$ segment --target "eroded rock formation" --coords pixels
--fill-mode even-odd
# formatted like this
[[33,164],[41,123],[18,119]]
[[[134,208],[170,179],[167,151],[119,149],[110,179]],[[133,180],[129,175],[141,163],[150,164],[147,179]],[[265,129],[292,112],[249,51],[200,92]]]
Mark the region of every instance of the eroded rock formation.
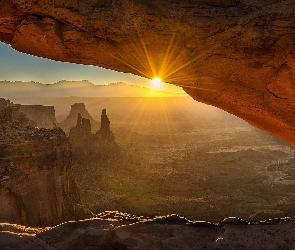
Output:
[[[126,157],[121,147],[116,142],[113,134],[110,128],[110,121],[106,114],[106,109],[103,108],[101,118],[101,127],[95,134],[91,133],[90,119],[83,118],[81,114],[78,114],[77,119],[77,123],[75,127],[71,128],[69,135],[69,139],[72,146],[72,157],[73,169],[76,181],[81,194],[81,203],[95,213],[103,211],[105,209],[106,200],[112,200],[113,196],[108,189],[102,190],[103,183],[102,182],[103,174],[111,168],[115,168],[119,165],[121,169],[127,166],[124,164]],[[110,174],[109,176],[106,178],[110,178]]]
[[72,105],[71,104],[71,108],[70,113],[64,121],[58,124],[58,126],[62,128],[66,133],[69,133],[70,129],[76,126],[77,124],[77,118],[80,113],[81,117],[81,118],[88,119],[90,123],[92,131],[97,131],[97,130],[99,127],[99,123],[92,118],[92,117],[86,109],[85,104],[83,103],[76,103]]
[[83,207],[79,204],[80,200],[78,191],[75,184],[72,172],[71,159],[71,153],[68,140],[64,132],[60,129],[41,129],[35,128],[35,124],[28,119],[23,113],[19,111],[21,105],[15,105],[9,101],[1,99],[0,102],[0,221],[33,226],[43,226],[54,225],[69,220],[84,218],[87,216]]
[[12,103],[8,100],[2,99],[4,98],[0,98],[0,117],[1,135],[3,136],[7,136],[6,129],[6,127],[17,128],[33,127],[38,125],[36,123],[28,119],[26,115],[19,111],[21,105]]
[[101,119],[101,126],[99,130],[98,130],[96,134],[97,140],[107,141],[112,142],[114,142],[114,135],[111,130],[110,127],[110,121],[106,113],[106,109],[104,109],[102,110]]
[[69,137],[70,141],[71,142],[74,149],[78,148],[80,149],[88,147],[89,145],[93,140],[93,136],[91,132],[91,124],[89,119],[83,118],[82,117],[80,113],[78,113],[77,123],[76,126],[71,128],[69,133]]
[[[101,116],[101,128],[97,131],[95,135],[91,133],[91,123],[90,119],[85,118],[78,112],[76,126],[71,128],[69,134],[69,138],[74,148],[84,149],[89,148],[86,150],[92,151],[98,148],[106,147],[112,144],[116,145],[114,135],[110,129],[110,121],[106,114],[106,109],[103,109]],[[89,114],[87,110],[86,110],[84,105],[85,112],[83,113]]]
[[56,123],[55,111],[54,106],[33,105],[32,105],[21,105],[20,107],[20,111],[24,113],[29,119],[37,123],[38,128],[45,128],[52,129],[56,127]]
[[1,0],[0,21],[0,40],[10,44],[17,50],[31,54],[56,60],[95,65],[152,78],[156,76],[162,77],[164,81],[181,86],[196,100],[221,108],[242,118],[250,123],[271,133],[295,145],[294,112],[294,76],[295,12],[293,0],[263,0],[259,1],[249,0],[217,0],[151,1],[133,0],[67,1]]

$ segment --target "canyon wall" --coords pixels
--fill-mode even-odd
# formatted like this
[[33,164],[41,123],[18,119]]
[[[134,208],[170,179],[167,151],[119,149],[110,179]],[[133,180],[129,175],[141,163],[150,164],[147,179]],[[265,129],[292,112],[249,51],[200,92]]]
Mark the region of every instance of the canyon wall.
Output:
[[34,55],[63,61],[95,65],[123,72],[127,72],[149,78],[160,77],[165,81],[183,87],[194,99],[223,109],[242,118],[252,124],[295,145],[294,112],[294,100],[295,92],[294,83],[295,15],[294,0],[263,0],[258,2],[253,0],[205,0],[195,0],[173,1],[169,0],[153,1],[132,0],[94,1],[90,0],[80,1],[76,0],[68,1],[1,0],[0,21],[0,40],[9,44],[17,50]]
[[0,98],[0,197],[0,221],[33,226],[44,226],[55,225],[62,222],[87,217],[87,211],[80,204],[80,198],[73,176],[71,162],[71,152],[69,142],[64,132],[60,129],[38,129],[23,113],[19,111],[20,106]]
[[54,106],[33,105],[32,105],[21,105],[20,107],[20,111],[24,113],[29,119],[37,123],[38,128],[45,128],[52,129],[56,127],[56,123],[55,112]]

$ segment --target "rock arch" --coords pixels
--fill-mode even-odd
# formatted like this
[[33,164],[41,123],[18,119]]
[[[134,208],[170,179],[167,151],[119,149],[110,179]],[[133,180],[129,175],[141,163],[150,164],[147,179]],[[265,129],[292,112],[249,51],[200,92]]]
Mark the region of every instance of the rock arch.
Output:
[[183,87],[194,99],[223,109],[274,135],[295,145],[294,76],[295,62],[294,58],[295,48],[295,9],[293,0],[262,0],[258,2],[254,0],[195,0],[173,1],[169,0],[153,1],[131,0],[103,0],[99,1],[87,0],[58,1],[50,0],[1,0],[0,21],[0,40],[9,44],[17,50],[31,54],[56,60],[95,65],[123,72],[127,72],[150,78],[160,75],[165,81]]

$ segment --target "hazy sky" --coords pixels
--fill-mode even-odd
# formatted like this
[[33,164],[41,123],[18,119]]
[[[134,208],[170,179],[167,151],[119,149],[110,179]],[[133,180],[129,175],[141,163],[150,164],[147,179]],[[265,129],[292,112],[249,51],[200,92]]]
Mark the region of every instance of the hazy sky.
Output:
[[[116,72],[111,70],[104,69],[99,67],[82,65],[70,63],[59,62],[52,60],[41,58],[18,52],[13,49],[8,45],[0,42],[0,81],[6,80],[9,81],[33,81],[48,84],[55,83],[61,80],[77,81],[84,80],[88,80],[94,84],[98,84],[105,85],[110,83],[123,82],[132,85],[137,85],[152,88],[151,80],[130,74]],[[184,91],[182,89],[170,84],[165,84],[162,90],[167,91],[180,92]]]

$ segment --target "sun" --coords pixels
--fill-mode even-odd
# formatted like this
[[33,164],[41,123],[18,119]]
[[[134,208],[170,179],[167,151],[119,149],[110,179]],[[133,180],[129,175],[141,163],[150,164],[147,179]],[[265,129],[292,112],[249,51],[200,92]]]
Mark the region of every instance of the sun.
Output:
[[153,87],[157,89],[162,87],[163,86],[163,82],[162,82],[161,78],[157,77],[158,78],[153,78],[155,79],[151,80],[151,82],[153,86]]

